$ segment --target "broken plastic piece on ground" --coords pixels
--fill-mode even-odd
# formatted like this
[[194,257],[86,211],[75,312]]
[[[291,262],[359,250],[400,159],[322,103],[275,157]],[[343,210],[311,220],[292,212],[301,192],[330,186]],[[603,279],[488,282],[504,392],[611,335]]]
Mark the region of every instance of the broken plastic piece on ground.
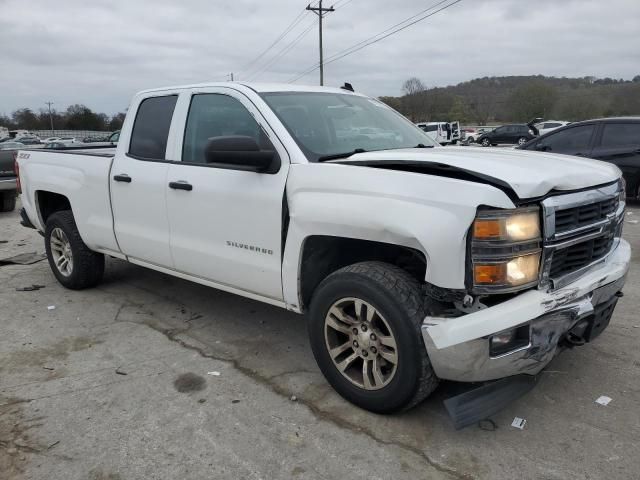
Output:
[[219,376],[221,375],[219,371],[211,371],[206,373],[209,375],[215,376]]
[[293,395],[290,398],[291,401],[296,402],[297,400],[297,396]]
[[527,420],[519,417],[515,417],[511,424],[511,426],[512,426],[521,430],[525,427]]
[[487,382],[479,386],[472,387],[466,391],[444,400],[444,405],[452,420],[456,429],[460,429],[474,424],[495,414],[514,401],[531,390],[536,384],[538,377],[527,375],[514,376]]
[[613,399],[607,396],[600,396],[599,398],[594,401],[597,403],[604,406],[608,405],[611,401]]
[[35,252],[29,252],[20,254],[10,257],[0,259],[0,266],[15,264],[20,265],[29,265],[43,260],[47,257],[43,254],[39,254]]
[[49,310],[53,310],[57,307],[55,305],[51,305],[46,308]]

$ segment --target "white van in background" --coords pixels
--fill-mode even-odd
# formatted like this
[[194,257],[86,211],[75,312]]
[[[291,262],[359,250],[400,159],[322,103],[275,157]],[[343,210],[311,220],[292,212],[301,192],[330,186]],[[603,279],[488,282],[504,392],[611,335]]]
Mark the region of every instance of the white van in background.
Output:
[[423,122],[415,124],[421,129],[426,132],[429,137],[441,145],[445,145],[450,143],[455,144],[460,140],[460,127],[459,122],[455,121],[456,122]]

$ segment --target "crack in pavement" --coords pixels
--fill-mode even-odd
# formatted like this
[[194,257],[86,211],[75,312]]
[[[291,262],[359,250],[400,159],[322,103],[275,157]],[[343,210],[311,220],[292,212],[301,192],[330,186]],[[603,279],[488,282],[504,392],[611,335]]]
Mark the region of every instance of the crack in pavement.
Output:
[[[195,352],[202,357],[231,364],[240,373],[268,388],[281,397],[290,398],[291,392],[273,382],[277,377],[296,372],[285,372],[269,377],[263,375],[240,364],[241,359],[218,356],[207,352],[202,348],[188,342],[179,336],[188,334],[191,327],[190,323],[186,328],[164,328],[149,321],[136,322],[129,320],[120,320],[119,316],[125,307],[129,306],[142,309],[142,305],[137,304],[127,300],[120,307],[114,317],[114,322],[122,322],[135,323],[146,326],[163,335],[170,341],[176,343],[184,348]],[[420,457],[430,466],[436,470],[461,480],[471,480],[475,478],[472,474],[460,472],[436,461],[423,451],[413,445],[402,442],[385,440],[368,428],[358,425],[339,416],[321,409],[309,401],[299,398],[297,402],[306,406],[315,418],[321,421],[329,421],[340,428],[365,435],[377,443],[386,446],[393,446],[412,453]],[[150,317],[154,317],[153,313],[147,311]]]

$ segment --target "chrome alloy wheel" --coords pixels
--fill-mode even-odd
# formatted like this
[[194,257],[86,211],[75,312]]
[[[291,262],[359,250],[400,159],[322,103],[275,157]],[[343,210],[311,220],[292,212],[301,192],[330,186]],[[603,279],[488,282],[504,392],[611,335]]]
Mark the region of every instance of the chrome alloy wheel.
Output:
[[50,238],[50,245],[52,258],[57,269],[64,276],[70,276],[73,270],[73,257],[70,243],[64,231],[60,228],[55,228],[51,231]]
[[370,304],[358,298],[344,298],[335,302],[329,309],[325,318],[325,341],[328,353],[338,371],[353,384],[366,390],[377,390],[386,386],[394,377],[398,362],[398,355],[396,342],[389,325],[382,315]]

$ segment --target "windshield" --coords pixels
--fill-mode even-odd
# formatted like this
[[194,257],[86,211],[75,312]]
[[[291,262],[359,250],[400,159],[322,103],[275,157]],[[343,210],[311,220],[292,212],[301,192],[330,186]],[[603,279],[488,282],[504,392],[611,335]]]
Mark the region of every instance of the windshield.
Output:
[[367,151],[407,148],[413,148],[421,144],[426,147],[436,145],[426,134],[388,106],[376,100],[349,94],[301,92],[279,92],[277,93],[265,93],[261,96],[279,118],[310,161],[317,161],[323,157],[362,150]]

